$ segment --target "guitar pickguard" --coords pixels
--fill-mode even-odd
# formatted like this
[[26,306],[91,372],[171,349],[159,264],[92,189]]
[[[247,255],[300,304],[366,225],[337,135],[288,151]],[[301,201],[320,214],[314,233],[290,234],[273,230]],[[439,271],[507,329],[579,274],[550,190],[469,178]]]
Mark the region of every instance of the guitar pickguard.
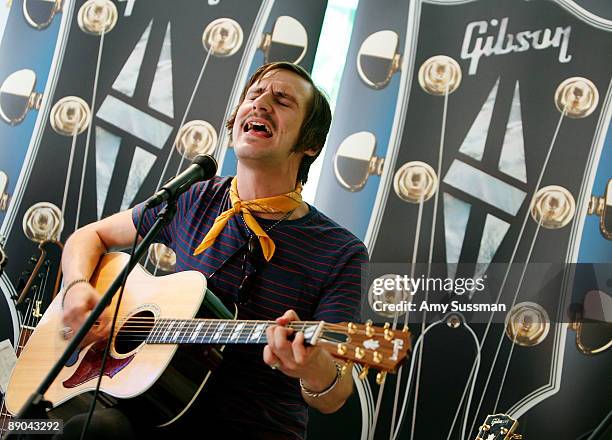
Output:
[[[85,383],[90,380],[98,377],[102,364],[102,359],[107,341],[100,341],[94,344],[88,349],[83,358],[74,372],[69,378],[61,383],[68,388],[73,388]],[[109,355],[104,370],[103,375],[112,378],[117,374],[131,362],[135,355],[130,356],[122,359],[116,359]]]

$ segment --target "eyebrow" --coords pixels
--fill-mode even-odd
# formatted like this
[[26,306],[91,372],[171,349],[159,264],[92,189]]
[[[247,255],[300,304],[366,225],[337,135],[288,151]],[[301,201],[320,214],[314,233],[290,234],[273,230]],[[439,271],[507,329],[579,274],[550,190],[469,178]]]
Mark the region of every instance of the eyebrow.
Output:
[[[273,94],[276,96],[287,99],[297,104],[297,101],[293,95],[284,92],[279,90],[274,90],[274,87],[273,90]],[[260,94],[264,91],[265,91],[266,87],[259,86],[247,92],[247,94],[251,93]]]

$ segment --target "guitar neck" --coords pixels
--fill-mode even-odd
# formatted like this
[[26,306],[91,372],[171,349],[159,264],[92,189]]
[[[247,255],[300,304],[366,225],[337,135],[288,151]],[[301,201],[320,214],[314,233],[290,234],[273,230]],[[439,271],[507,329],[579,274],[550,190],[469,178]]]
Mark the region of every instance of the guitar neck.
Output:
[[[158,319],[146,340],[146,343],[153,344],[267,344],[266,328],[276,325],[276,321],[232,320],[194,319]],[[299,333],[303,331],[306,343],[314,345],[322,327],[323,321],[295,321],[285,325]]]

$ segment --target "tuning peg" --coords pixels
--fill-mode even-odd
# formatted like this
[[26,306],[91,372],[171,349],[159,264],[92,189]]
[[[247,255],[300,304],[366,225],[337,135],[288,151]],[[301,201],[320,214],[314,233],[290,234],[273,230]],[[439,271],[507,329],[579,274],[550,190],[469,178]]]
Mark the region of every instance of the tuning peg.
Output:
[[386,377],[387,373],[386,371],[379,371],[377,374],[376,378],[376,382],[378,385],[382,385]]
[[206,51],[215,56],[220,57],[228,57],[233,55],[239,50],[243,43],[244,33],[239,23],[230,18],[223,17],[212,21],[206,27],[203,32],[202,39],[202,43]]
[[600,232],[607,240],[612,240],[612,179],[609,179],[604,193],[601,197],[593,195],[589,203],[588,212],[589,215],[595,215],[600,217]]
[[357,328],[356,324],[352,323],[348,323],[348,333],[351,334],[355,334],[357,330]]
[[8,189],[8,175],[4,171],[0,171],[0,210],[5,211],[8,207],[9,198]]
[[343,365],[341,369],[341,373],[343,376],[349,372],[351,369],[352,371],[353,363],[354,362],[348,361]]
[[80,28],[84,33],[92,35],[100,35],[109,33],[116,25],[118,18],[118,13],[117,8],[113,2],[109,0],[87,0],[79,9],[77,17],[77,22]]
[[403,329],[402,330],[403,333],[408,333],[409,331],[409,327],[408,325],[404,325]]
[[385,323],[383,328],[386,330],[388,330],[390,328],[390,324],[391,323],[387,322]]
[[23,11],[24,17],[28,24],[38,30],[46,29],[53,21],[57,14],[59,14],[62,10],[62,6],[63,0],[47,0],[43,2],[32,0],[24,0],[23,5]]
[[481,430],[485,432],[490,430],[491,427],[488,425],[487,424],[483,424],[483,425],[479,427],[479,430]]
[[347,347],[346,344],[338,343],[337,348],[337,353],[342,356],[346,355],[347,351]]
[[[262,51],[264,56],[264,63],[268,63],[278,61],[288,61],[297,64],[304,58],[308,44],[308,37],[307,32],[303,24],[291,16],[283,15],[277,18],[270,33],[263,33],[262,39],[259,47]],[[282,54],[282,58],[278,56]]]
[[6,78],[0,87],[0,118],[10,125],[16,125],[22,122],[30,109],[40,109],[42,98],[42,94],[36,92],[35,88],[36,84],[36,75],[34,71],[29,69],[23,69],[13,73]]
[[358,359],[363,359],[365,355],[365,350],[361,347],[356,347],[355,350],[355,357]]
[[365,365],[361,371],[358,376],[360,380],[364,380],[366,379],[369,372],[369,367]]
[[373,359],[375,363],[379,363],[382,362],[383,356],[382,354],[377,351],[376,350],[373,354]]
[[51,126],[56,133],[65,136],[72,136],[80,134],[84,132],[90,124],[92,119],[91,110],[87,102],[77,96],[64,96],[55,103],[51,109],[49,118]]
[[512,437],[513,440],[520,440],[524,437],[520,434],[513,434]]
[[367,320],[365,330],[367,338],[368,337],[372,337],[374,335],[375,331],[373,327],[372,328],[373,323],[372,320]]
[[361,191],[368,181],[370,176],[378,176],[382,174],[385,157],[381,157],[377,156],[376,151],[377,144],[376,137],[372,132],[366,131],[360,131],[350,135],[342,140],[336,150],[334,157],[334,164],[335,176],[339,184],[348,191],[354,192]]
[[390,341],[392,340],[394,336],[394,332],[388,329],[385,329],[384,332],[384,336],[385,340]]

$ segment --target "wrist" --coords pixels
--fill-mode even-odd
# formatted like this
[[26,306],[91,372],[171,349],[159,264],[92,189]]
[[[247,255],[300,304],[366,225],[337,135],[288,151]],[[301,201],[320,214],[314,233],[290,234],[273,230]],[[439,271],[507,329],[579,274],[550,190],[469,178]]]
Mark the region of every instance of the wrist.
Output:
[[66,285],[63,290],[62,297],[62,308],[64,307],[65,299],[67,294],[72,288],[78,284],[83,283],[89,283],[89,280],[85,278],[79,278],[73,280],[67,284]]
[[304,394],[311,397],[318,397],[326,394],[332,391],[338,383],[343,375],[342,366],[335,361],[332,361],[333,368],[323,375],[319,374],[311,379],[305,379],[301,378],[299,379],[301,389]]

